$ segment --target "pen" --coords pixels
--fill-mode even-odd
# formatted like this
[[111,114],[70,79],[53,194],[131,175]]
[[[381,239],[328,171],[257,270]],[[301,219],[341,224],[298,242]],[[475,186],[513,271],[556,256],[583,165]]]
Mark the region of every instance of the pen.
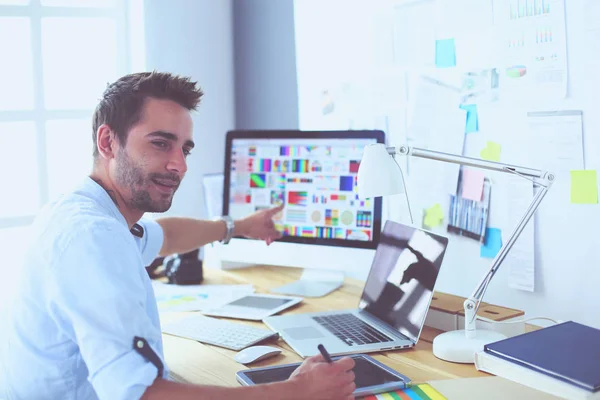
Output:
[[332,363],[332,360],[329,354],[325,348],[322,344],[317,345],[318,349],[324,358],[328,363]]

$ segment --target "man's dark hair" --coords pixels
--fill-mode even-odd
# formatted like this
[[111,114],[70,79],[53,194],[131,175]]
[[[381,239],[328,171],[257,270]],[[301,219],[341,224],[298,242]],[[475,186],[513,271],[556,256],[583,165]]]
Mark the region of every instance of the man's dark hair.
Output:
[[196,109],[203,94],[202,90],[197,86],[197,82],[192,81],[188,78],[168,73],[154,71],[129,74],[108,85],[101,99],[94,112],[92,121],[94,158],[98,157],[97,138],[97,130],[103,124],[107,124],[116,134],[121,144],[125,146],[128,130],[142,118],[142,111],[144,103],[147,98],[166,99],[171,100],[191,111]]

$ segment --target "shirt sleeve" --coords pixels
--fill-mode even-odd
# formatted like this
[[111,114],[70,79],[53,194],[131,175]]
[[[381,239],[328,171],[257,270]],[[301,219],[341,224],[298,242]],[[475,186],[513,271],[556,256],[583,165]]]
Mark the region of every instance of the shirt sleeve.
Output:
[[164,233],[162,227],[155,221],[149,218],[143,218],[137,222],[144,230],[144,235],[138,242],[141,253],[144,266],[150,265],[158,255],[163,244],[164,238]]
[[64,251],[52,262],[48,274],[49,312],[66,335],[77,344],[89,374],[88,378],[99,399],[139,399],[157,377],[157,368],[133,349],[133,337],[138,336],[145,338],[153,350],[163,359],[157,349],[161,348],[161,330],[153,323],[147,311],[147,302],[153,299],[148,293],[144,281],[147,277],[134,238],[122,226],[97,225],[77,233]]

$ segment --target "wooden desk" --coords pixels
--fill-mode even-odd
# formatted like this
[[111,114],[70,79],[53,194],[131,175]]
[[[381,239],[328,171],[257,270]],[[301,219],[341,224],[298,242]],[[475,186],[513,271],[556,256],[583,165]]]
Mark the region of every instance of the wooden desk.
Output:
[[[164,351],[167,364],[176,379],[192,383],[228,386],[238,386],[235,376],[236,371],[249,368],[234,361],[235,351],[230,350],[164,334]],[[433,355],[431,342],[438,332],[426,326],[417,345],[414,349],[374,353],[369,353],[373,357],[409,377],[416,383],[438,379],[450,379],[468,377],[490,376],[476,370],[472,364],[455,364],[438,359]],[[260,267],[226,271],[205,268],[205,284],[253,284],[257,292],[267,293],[270,289],[299,279],[302,270],[294,268],[272,267]],[[329,310],[355,308],[358,303],[364,283],[359,281],[347,278],[341,288],[322,298],[307,298],[299,305],[284,313],[302,313]],[[282,353],[275,357],[251,365],[251,367],[266,366],[303,361],[283,340],[265,342],[265,344],[282,348]],[[187,314],[179,312],[161,312],[161,322],[166,323]],[[261,322],[239,321],[247,324],[265,327]]]

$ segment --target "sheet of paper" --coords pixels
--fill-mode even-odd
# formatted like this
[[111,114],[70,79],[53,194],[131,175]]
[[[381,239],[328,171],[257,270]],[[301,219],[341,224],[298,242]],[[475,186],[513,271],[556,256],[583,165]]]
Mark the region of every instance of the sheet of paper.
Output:
[[494,65],[493,48],[490,44],[493,39],[493,12],[491,0],[436,0],[436,39],[454,38],[455,56],[455,65],[461,69],[488,67]]
[[[584,43],[585,49],[581,54],[586,58],[582,61],[582,65],[586,65],[587,68],[590,68],[590,74],[595,73],[600,63],[600,3],[596,0],[585,0],[583,11],[584,29],[585,40]],[[590,87],[589,89],[596,91],[593,87]]]
[[527,114],[528,132],[527,136],[529,141],[528,149],[534,150],[529,153],[531,166],[537,169],[544,169],[555,173],[559,179],[568,179],[569,170],[581,170],[585,169],[583,145],[583,133],[582,112],[577,110],[565,110],[566,111],[531,112]]
[[480,256],[484,258],[494,258],[502,247],[502,233],[500,229],[496,228],[487,228],[486,230],[485,243],[481,245],[480,252]]
[[422,0],[398,4],[394,7],[394,64],[401,67],[433,67],[435,64],[435,21],[432,17],[435,11],[435,1],[431,0]]
[[159,311],[199,311],[206,310],[217,307],[231,301],[249,294],[254,293],[253,285],[248,284],[232,285],[175,285],[154,281],[152,283]]
[[463,174],[462,197],[469,200],[478,201],[478,202],[482,200],[483,188],[485,175],[483,171],[467,168],[463,168]]
[[[535,286],[535,255],[534,251],[535,231],[534,217],[532,217],[517,239],[504,260],[502,268],[508,269],[509,273],[509,287],[516,289],[534,292]],[[504,200],[508,218],[503,222],[503,230],[508,234],[512,233],[525,213],[533,197],[533,183],[527,180],[517,176],[507,175],[501,190],[506,191],[506,195]]]
[[[412,146],[453,154],[462,154],[464,142],[464,130],[466,118],[466,111],[458,108],[460,91],[454,90],[426,78],[419,78],[415,84],[414,102],[410,105],[407,135],[407,143]],[[428,182],[427,188],[429,192],[446,194],[450,193],[455,194],[457,187],[460,165],[456,164],[443,163],[411,157],[408,161],[408,175],[414,184],[410,187],[416,189],[425,186],[418,182]]]
[[485,160],[499,162],[500,160],[501,149],[501,145],[497,143],[491,141],[487,141],[486,147],[480,152],[480,157]]
[[494,39],[496,51],[500,57],[499,64],[501,68],[500,81],[501,96],[515,101],[528,100],[553,100],[566,98],[568,75],[565,6],[564,0],[494,0]]
[[447,68],[456,66],[456,55],[455,42],[453,38],[447,39],[438,39],[435,44],[436,54],[435,62],[437,68]]
[[210,218],[222,215],[223,193],[223,185],[224,179],[223,174],[207,174],[202,178],[205,202],[205,206],[208,218]]
[[577,171],[571,171],[571,194],[570,196],[572,204],[598,204],[598,195],[597,172],[596,170],[579,170]]

